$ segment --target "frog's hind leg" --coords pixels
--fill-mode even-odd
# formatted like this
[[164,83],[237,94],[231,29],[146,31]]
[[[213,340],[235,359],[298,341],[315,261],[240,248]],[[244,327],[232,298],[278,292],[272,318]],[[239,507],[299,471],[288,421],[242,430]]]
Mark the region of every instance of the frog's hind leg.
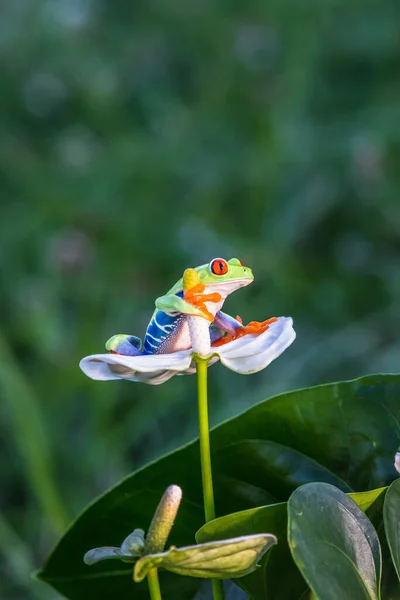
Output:
[[123,334],[118,334],[111,337],[107,342],[105,346],[107,351],[109,352],[126,356],[138,356],[143,354],[142,350],[141,352],[142,343],[141,339],[135,336]]

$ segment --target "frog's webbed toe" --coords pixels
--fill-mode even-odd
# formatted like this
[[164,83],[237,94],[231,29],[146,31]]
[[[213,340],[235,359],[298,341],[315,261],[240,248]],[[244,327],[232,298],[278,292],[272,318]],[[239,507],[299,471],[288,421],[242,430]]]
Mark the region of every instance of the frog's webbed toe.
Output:
[[116,334],[109,339],[105,344],[106,350],[112,353],[118,354],[126,356],[138,356],[143,354],[141,350],[142,344],[141,339],[137,337],[132,335],[120,334]]

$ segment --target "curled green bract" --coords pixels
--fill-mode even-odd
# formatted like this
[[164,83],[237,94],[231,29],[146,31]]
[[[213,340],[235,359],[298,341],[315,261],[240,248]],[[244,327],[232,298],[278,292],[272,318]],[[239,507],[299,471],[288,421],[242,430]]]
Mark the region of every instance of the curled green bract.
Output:
[[109,546],[94,548],[85,553],[84,558],[84,562],[89,565],[92,565],[101,561],[109,559],[119,559],[125,562],[133,562],[136,558],[142,554],[145,545],[144,532],[142,529],[135,529],[132,533],[128,535],[122,543],[120,547]]
[[138,582],[142,581],[151,569],[160,567],[181,575],[202,578],[227,579],[243,577],[256,569],[261,558],[278,541],[273,534],[260,534],[258,535],[251,535],[179,548],[172,547],[165,552],[141,557],[136,562],[134,568],[134,580]]
[[262,534],[243,536],[230,539],[177,548],[173,546],[166,551],[158,553],[151,553],[142,555],[138,546],[127,548],[127,540],[137,537],[140,530],[135,530],[123,543],[120,548],[116,547],[101,547],[90,550],[84,556],[85,563],[89,565],[108,559],[118,559],[124,562],[135,562],[134,569],[134,581],[139,582],[145,579],[151,569],[160,567],[181,575],[202,578],[209,578],[226,579],[243,577],[256,569],[259,561],[266,552],[278,542],[274,534]]

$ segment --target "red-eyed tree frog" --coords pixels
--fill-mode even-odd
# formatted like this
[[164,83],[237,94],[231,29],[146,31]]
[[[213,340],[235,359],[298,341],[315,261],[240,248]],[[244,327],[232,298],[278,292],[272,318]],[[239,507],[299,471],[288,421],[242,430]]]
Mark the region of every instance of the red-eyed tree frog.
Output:
[[254,278],[251,270],[235,257],[227,261],[221,258],[215,258],[210,263],[185,271],[184,275],[165,295],[158,298],[155,303],[156,307],[146,331],[143,345],[139,337],[122,334],[114,335],[106,344],[106,349],[110,352],[130,356],[153,354],[167,354],[191,348],[191,341],[187,317],[196,316],[208,319],[211,345],[218,346],[249,333],[259,334],[266,330],[269,324],[276,321],[276,317],[263,322],[252,322],[244,327],[240,318],[234,318],[220,311],[228,295],[240,288],[250,284]]

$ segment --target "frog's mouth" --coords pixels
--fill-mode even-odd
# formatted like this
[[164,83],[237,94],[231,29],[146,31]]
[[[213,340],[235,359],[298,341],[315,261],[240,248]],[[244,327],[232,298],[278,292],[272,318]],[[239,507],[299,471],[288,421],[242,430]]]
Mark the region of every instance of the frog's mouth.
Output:
[[250,278],[246,279],[240,278],[241,279],[226,281],[216,282],[207,285],[207,294],[215,292],[219,293],[224,299],[230,294],[235,291],[252,283],[254,278]]

